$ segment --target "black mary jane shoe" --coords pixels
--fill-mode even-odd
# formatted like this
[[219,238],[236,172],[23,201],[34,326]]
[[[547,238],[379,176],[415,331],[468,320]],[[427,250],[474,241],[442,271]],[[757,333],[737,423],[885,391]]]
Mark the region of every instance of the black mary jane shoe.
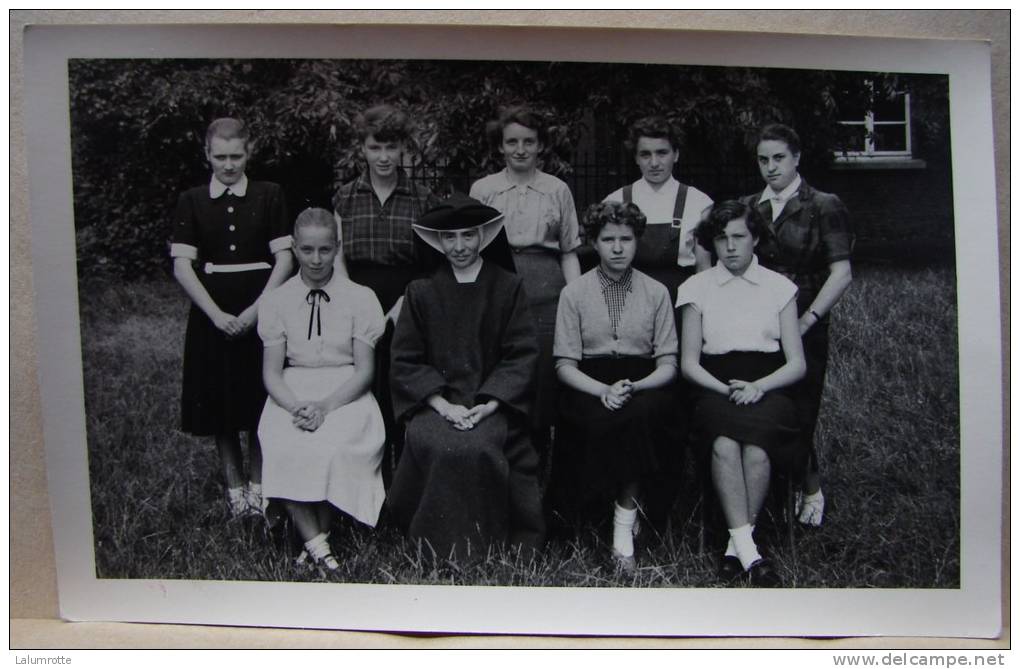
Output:
[[764,558],[755,561],[748,569],[747,572],[749,576],[750,585],[754,587],[769,588],[774,588],[783,587],[781,579],[770,561]]
[[724,556],[719,565],[717,573],[718,577],[723,583],[732,584],[741,578],[745,572],[739,559],[735,556]]

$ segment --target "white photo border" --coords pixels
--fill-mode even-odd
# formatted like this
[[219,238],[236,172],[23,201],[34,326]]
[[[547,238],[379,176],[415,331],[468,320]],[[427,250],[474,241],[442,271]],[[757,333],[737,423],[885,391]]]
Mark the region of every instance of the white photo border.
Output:
[[[242,25],[84,26],[29,26],[25,32],[25,126],[43,420],[61,614],[66,619],[429,632],[665,636],[894,636],[997,637],[1001,630],[1002,401],[998,241],[991,118],[990,45],[978,42],[734,33],[630,30],[415,26]],[[403,58],[500,60],[524,50],[530,57],[516,60],[618,62],[853,70],[944,74],[949,75],[960,365],[961,588],[957,589],[876,590],[856,589],[777,590],[470,587],[102,579],[96,578],[89,493],[72,198],[67,62],[71,58]],[[604,615],[622,606],[625,616]]]

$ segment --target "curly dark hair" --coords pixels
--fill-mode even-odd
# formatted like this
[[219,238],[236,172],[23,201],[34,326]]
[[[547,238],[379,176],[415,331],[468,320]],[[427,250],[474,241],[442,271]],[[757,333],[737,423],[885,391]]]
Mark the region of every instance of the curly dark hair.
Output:
[[674,151],[679,150],[682,139],[682,133],[663,116],[649,116],[636,120],[629,128],[625,146],[629,153],[635,153],[639,138],[644,137],[656,139],[667,139]]
[[526,106],[521,105],[508,108],[501,113],[498,119],[486,123],[486,134],[493,149],[498,151],[503,141],[503,131],[509,124],[516,123],[537,133],[538,140],[543,146],[547,146],[547,125],[543,116],[536,111]]
[[411,121],[406,113],[388,104],[380,104],[369,108],[357,116],[354,123],[355,131],[360,142],[364,142],[369,136],[380,142],[393,142],[406,143],[411,139],[413,129]]
[[798,155],[801,153],[801,142],[799,136],[793,128],[782,124],[775,123],[765,126],[759,131],[755,145],[756,148],[761,142],[770,140],[777,141],[781,141],[787,144],[791,153]]
[[600,202],[589,206],[584,215],[584,226],[586,238],[590,243],[594,243],[603,228],[609,224],[629,225],[639,239],[644,233],[646,226],[646,218],[638,206],[632,203],[614,202]]
[[728,223],[734,220],[745,219],[748,230],[755,239],[760,239],[766,225],[756,207],[737,200],[725,200],[713,204],[705,213],[695,231],[695,238],[700,246],[714,255],[714,239],[723,234]]

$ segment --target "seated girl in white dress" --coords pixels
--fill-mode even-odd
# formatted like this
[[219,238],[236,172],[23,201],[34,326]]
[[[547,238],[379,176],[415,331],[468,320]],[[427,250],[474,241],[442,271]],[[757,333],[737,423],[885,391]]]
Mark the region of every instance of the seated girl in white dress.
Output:
[[293,250],[301,271],[259,302],[258,332],[264,344],[263,380],[269,395],[257,431],[263,447],[263,494],[283,502],[310,556],[319,565],[332,571],[339,566],[329,545],[328,535],[334,507],[370,526],[375,526],[385,495],[380,471],[385,434],[382,416],[370,389],[374,366],[374,346],[385,325],[382,309],[373,292],[334,272],[334,260],[339,250],[334,215],[323,209],[305,209],[295,221]]

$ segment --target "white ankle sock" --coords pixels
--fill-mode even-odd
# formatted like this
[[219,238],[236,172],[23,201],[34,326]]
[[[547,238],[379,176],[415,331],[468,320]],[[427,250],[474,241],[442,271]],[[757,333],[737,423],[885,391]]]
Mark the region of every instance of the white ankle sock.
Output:
[[[737,552],[735,544],[732,536],[730,536],[727,546],[726,551],[724,555],[727,557],[737,557]],[[756,525],[750,525],[752,536]]]
[[637,515],[637,509],[626,509],[614,503],[613,549],[620,555],[624,557],[630,557],[634,555],[633,530]]
[[304,545],[309,554],[317,561],[332,553],[328,543],[328,535],[325,533],[320,533],[311,539],[305,542]]
[[247,507],[245,495],[245,491],[243,487],[234,487],[227,489],[228,502],[232,512],[236,514],[244,511]]
[[752,534],[752,525],[746,524],[740,527],[729,530],[730,538],[731,542],[734,546],[736,554],[742,565],[745,570],[749,568],[755,561],[762,558],[753,539]]

